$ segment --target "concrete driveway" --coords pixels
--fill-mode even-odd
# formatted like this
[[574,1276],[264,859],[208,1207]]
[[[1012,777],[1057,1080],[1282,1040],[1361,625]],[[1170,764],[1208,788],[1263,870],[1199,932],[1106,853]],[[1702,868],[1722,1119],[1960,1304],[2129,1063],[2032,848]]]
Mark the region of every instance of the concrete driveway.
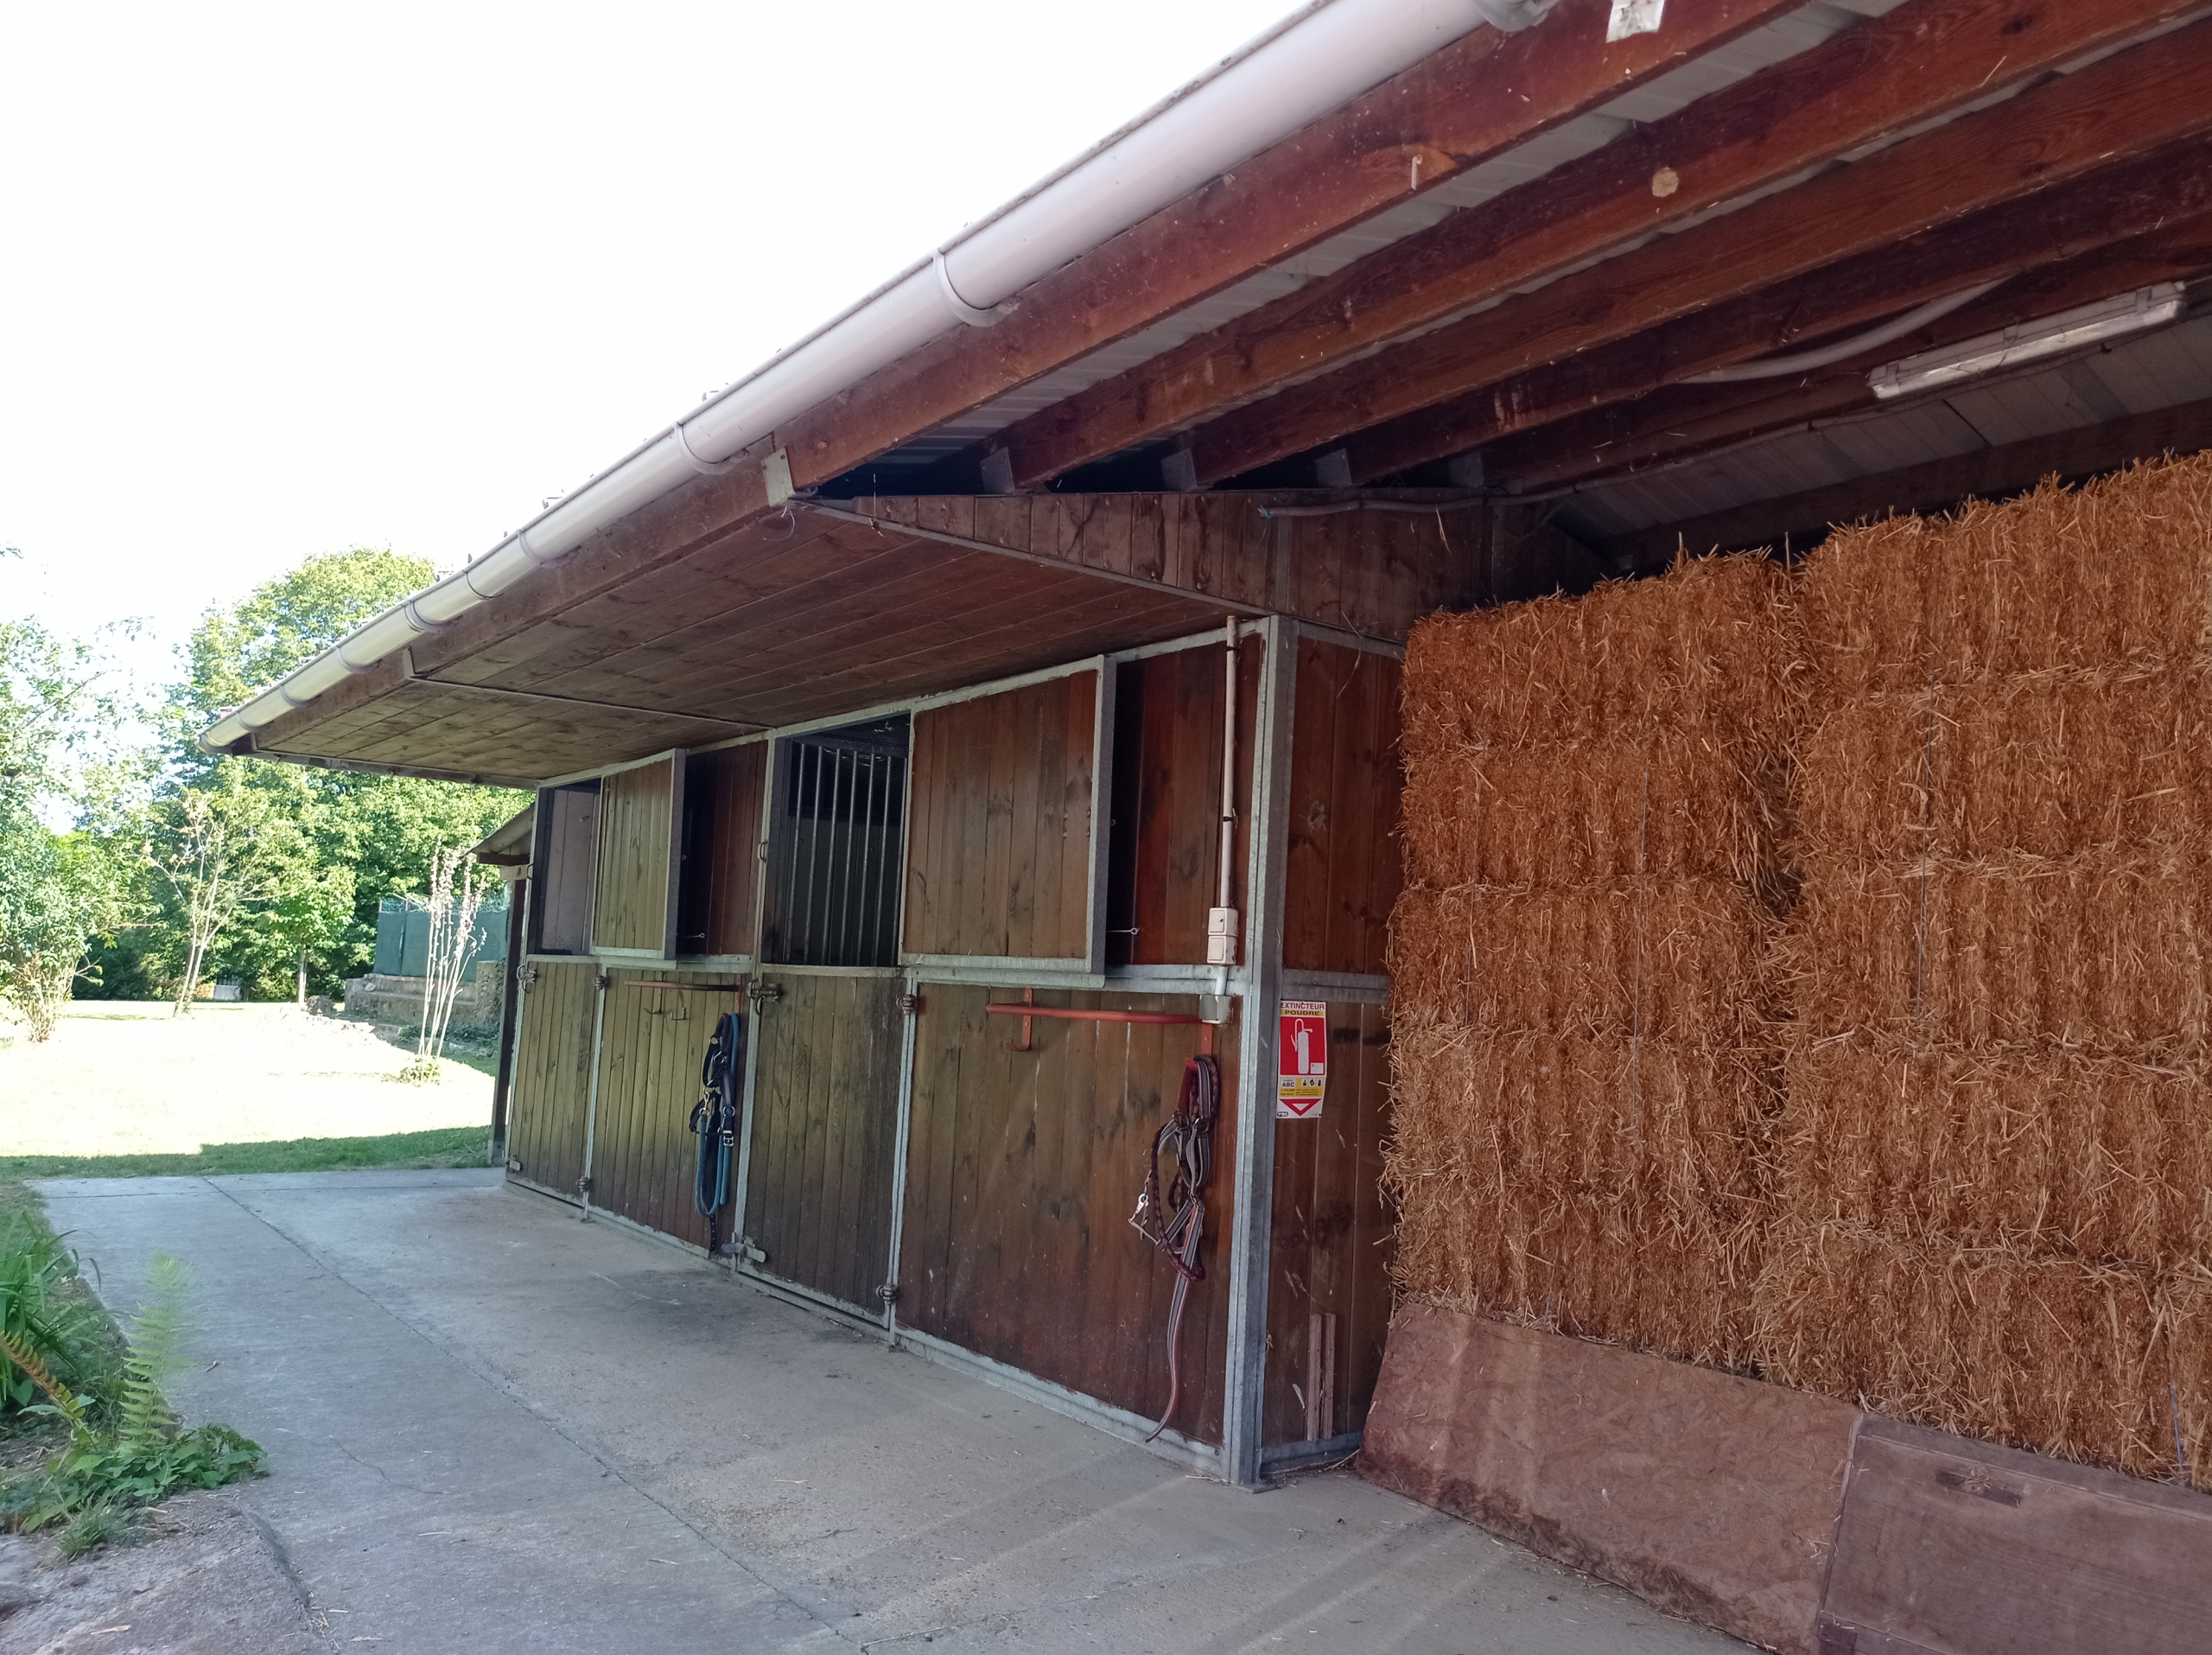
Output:
[[770,1298],[674,1250],[466,1170],[41,1183],[54,1222],[101,1267],[109,1299],[124,1304],[156,1250],[185,1258],[201,1281],[196,1368],[172,1387],[189,1417],[222,1417],[268,1447],[270,1474],[237,1496],[277,1532],[337,1644],[476,1655],[817,1650],[1404,1651],[1409,1655],[1740,1651],[1741,1647],[1338,1472],[1254,1495],[1231,1490],[842,1325]]

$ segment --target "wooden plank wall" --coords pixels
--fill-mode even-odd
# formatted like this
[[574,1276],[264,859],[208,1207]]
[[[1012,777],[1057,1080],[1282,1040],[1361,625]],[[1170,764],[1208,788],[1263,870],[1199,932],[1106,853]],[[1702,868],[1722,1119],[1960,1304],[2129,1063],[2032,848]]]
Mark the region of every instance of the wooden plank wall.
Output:
[[1402,665],[1393,657],[1304,638],[1299,642],[1284,911],[1284,964],[1292,969],[1382,975],[1389,918],[1402,882],[1402,848],[1399,829],[1403,774],[1399,738]]
[[907,497],[855,500],[852,507],[884,520],[979,540],[1374,636],[1402,640],[1414,620],[1434,610],[1467,608],[1476,602],[1489,515],[1483,509],[1411,513],[1353,510],[1318,517],[1268,519],[1260,514],[1277,495],[1209,491],[1202,493],[1055,494]]
[[[689,1128],[690,1111],[700,1095],[701,1066],[720,1014],[738,1008],[741,978],[728,974],[678,974],[657,967],[611,971],[601,1045],[598,1112],[593,1147],[593,1205],[701,1247],[707,1244],[706,1221],[697,1214],[691,1196],[697,1141]],[[710,983],[728,988],[724,994],[634,987],[645,980]]]
[[670,864],[677,760],[664,760],[604,777],[601,792],[599,855],[593,936],[596,948],[664,951],[668,944]]
[[899,977],[776,973],[771,970],[760,980],[783,990],[756,1015],[753,1032],[759,1042],[746,1224],[747,1234],[767,1255],[763,1270],[873,1313],[881,1309],[875,1289],[887,1280],[893,1177],[904,1027]]
[[1094,745],[1099,675],[1080,672],[1012,691],[916,713],[913,726],[904,948],[911,953],[1077,959],[1088,954]]
[[537,977],[528,984],[514,1064],[509,1155],[522,1164],[509,1175],[570,1200],[577,1200],[576,1181],[582,1174],[596,1005],[598,966],[590,961],[557,962],[542,959],[531,962]]
[[537,881],[539,906],[533,922],[537,935],[535,952],[581,954],[589,952],[597,855],[599,796],[597,787],[549,790],[541,794],[542,841],[543,877]]
[[[1221,650],[1205,647],[1169,652],[1122,664],[1116,692],[1112,838],[1109,854],[1108,964],[1205,964],[1205,914],[1217,898],[1222,756],[1224,669]],[[1240,646],[1237,754],[1239,816],[1233,889],[1241,906],[1245,892],[1253,735],[1265,643],[1252,637]]]
[[[1036,1020],[1029,1053],[1007,1049],[1020,1034],[1020,1019],[986,1014],[986,1001],[1020,997],[1009,990],[925,983],[918,1021],[900,1272],[901,1322],[1105,1402],[1156,1419],[1168,1399],[1166,1328],[1175,1271],[1127,1222],[1140,1194],[1154,1132],[1173,1113],[1186,1060],[1200,1048],[1198,1028]],[[1228,1227],[1233,1192],[1229,1172],[1236,1130],[1236,1024],[1220,1029],[1224,1090],[1202,1257],[1208,1276],[1190,1294],[1181,1346],[1185,1393],[1176,1428],[1210,1443],[1220,1442],[1228,1279],[1217,1244]],[[1190,998],[1042,991],[1039,1005],[1189,1012]]]
[[762,863],[759,853],[768,743],[764,742],[690,755],[686,763],[683,837],[676,952],[683,957],[751,954],[754,950],[756,896]]
[[1329,1079],[1319,1117],[1276,1121],[1274,1187],[1262,1441],[1273,1444],[1307,1439],[1306,1395],[1314,1389],[1309,1366],[1310,1319],[1317,1312],[1335,1316],[1333,1402],[1318,1435],[1325,1438],[1362,1429],[1380,1370],[1392,1303],[1389,1270],[1394,1220],[1381,1193],[1382,1143],[1389,1127],[1389,1024],[1383,1007],[1333,1003],[1328,1015]]

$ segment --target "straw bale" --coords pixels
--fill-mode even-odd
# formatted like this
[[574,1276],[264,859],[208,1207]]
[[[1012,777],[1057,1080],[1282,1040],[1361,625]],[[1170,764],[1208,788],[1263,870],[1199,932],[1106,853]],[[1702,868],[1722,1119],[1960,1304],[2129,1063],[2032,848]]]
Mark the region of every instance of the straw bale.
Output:
[[1582,598],[1550,597],[1465,614],[1433,616],[1415,625],[1409,639],[1404,679],[1405,750],[1414,767],[1429,754],[1466,747],[1548,746],[1597,742],[1652,725],[1741,737],[1756,746],[1770,742],[1796,716],[1802,699],[1802,651],[1786,599],[1787,576],[1764,557],[1737,556],[1688,561],[1658,580],[1606,583]]
[[1618,1037],[1481,1033],[1412,1012],[1394,1016],[1394,1128],[1385,1151],[1384,1183],[1401,1209],[1394,1269],[1402,1289],[1418,1298],[1728,1366],[1746,1359],[1751,1285],[1758,1276],[1762,1144],[1777,1102],[1772,1077],[1738,1047]]
[[1797,1022],[1814,1038],[1856,1029],[1912,1036],[1931,1044],[2060,1042],[2118,1050],[2203,1051],[2209,1022],[2204,913],[2207,884],[2193,857],[2174,849],[2133,853],[2096,851],[2063,859],[2024,856],[1868,864],[1848,858],[1807,857],[1800,897],[1777,955],[1789,974]]
[[1802,590],[1803,620],[1813,658],[1830,693],[1846,697],[1988,676],[2099,666],[2126,660],[2178,665],[2206,646],[2208,576],[2212,575],[2212,454],[2145,464],[2071,490],[2052,482],[2002,506],[1973,502],[1950,519],[1896,518],[1836,533],[1806,563]]
[[1977,858],[2017,850],[2054,857],[2126,845],[2201,846],[2212,833],[2205,810],[2212,759],[2212,680],[2201,667],[2168,671],[2126,665],[2091,672],[2044,673],[1867,697],[1839,705],[1803,742],[1794,799],[1797,843],[1811,856],[1903,859],[1923,854]]
[[1760,960],[1768,927],[1767,915],[1745,887],[1726,881],[1656,878],[1520,889],[1468,886],[1442,892],[1416,886],[1403,892],[1393,916],[1388,957],[1395,1003],[1480,1029],[1621,1033],[1666,1038],[1736,1037],[1758,1015]]
[[1965,1248],[1946,1240],[1913,1244],[1848,1225],[1791,1223],[1777,1226],[1757,1293],[1759,1359],[1769,1378],[1904,1419],[2152,1478],[2175,1474],[2177,1416],[2187,1463],[2199,1486],[2212,1486],[2205,1423],[2212,1410],[2212,1376],[2205,1364],[2212,1296],[2206,1282],[2001,1248]]
[[1753,882],[1775,859],[1783,787],[1779,757],[1694,732],[1662,731],[1560,746],[1484,748],[1462,744],[1433,748],[1408,767],[1404,814],[1408,879],[1441,888],[1464,884],[1573,885],[1648,872]]
[[1916,1051],[1909,1044],[1853,1038],[1804,1044],[1785,1058],[1786,1100],[1777,1135],[1777,1204],[1800,1223],[1842,1224],[1909,1238],[1944,1237],[1965,1247],[2024,1249],[2150,1270],[2179,1270],[2212,1257],[2212,1065],[2145,1062],[2056,1047]]

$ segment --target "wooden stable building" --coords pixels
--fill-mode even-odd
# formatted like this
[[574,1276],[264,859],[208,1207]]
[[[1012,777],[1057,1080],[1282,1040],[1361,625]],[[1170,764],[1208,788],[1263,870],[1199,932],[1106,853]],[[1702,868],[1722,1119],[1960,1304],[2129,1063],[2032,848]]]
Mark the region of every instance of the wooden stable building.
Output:
[[[1358,1442],[1385,1363],[1395,1221],[1379,1184],[1392,1104],[1389,919],[1402,886],[1402,663],[1422,619],[1664,570],[1684,551],[1807,549],[1840,523],[1996,497],[2212,445],[2212,24],[2185,0],[1322,0],[613,465],[495,547],[218,722],[201,739],[215,750],[536,788],[535,812],[485,852],[528,876],[506,1149],[512,1182],[696,1249],[749,1279],[1139,1439],[1243,1485]],[[1131,1222],[1192,1059],[1211,1053],[1223,1085],[1195,1280]],[[726,1011],[747,1031],[729,1193],[709,1221],[694,1195],[702,1061]],[[1603,1567],[1546,1493],[1541,1466],[1515,1494],[1524,1534]],[[1802,1395],[1678,1359],[1620,1353],[1662,1370],[1697,1417],[1711,1382]],[[1768,1641],[1808,1649],[1817,1577],[1790,1597]],[[1465,1404],[1494,1378],[1463,1353],[1432,1392]],[[1702,1579],[1649,1534],[1649,1582]],[[1544,1333],[1566,1367],[1607,1348]],[[1571,1023],[1582,983],[1544,1014]]]

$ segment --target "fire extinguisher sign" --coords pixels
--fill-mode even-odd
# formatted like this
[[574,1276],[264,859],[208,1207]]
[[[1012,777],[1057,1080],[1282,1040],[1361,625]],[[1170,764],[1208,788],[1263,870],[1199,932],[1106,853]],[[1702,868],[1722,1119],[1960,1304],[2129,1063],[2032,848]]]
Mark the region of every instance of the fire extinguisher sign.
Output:
[[1326,1074],[1326,1005],[1321,1002],[1285,1001],[1281,1003],[1277,1118],[1316,1118],[1322,1112]]

